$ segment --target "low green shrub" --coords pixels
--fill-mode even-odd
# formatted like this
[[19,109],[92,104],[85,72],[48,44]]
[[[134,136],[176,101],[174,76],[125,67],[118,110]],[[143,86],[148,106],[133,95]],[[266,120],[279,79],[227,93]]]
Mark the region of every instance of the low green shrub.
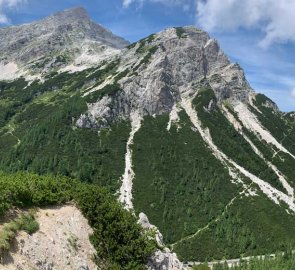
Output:
[[[99,265],[104,264],[106,269],[139,270],[144,269],[147,259],[154,250],[156,246],[154,242],[148,236],[137,222],[136,217],[130,212],[124,209],[107,190],[98,186],[84,183],[64,177],[40,176],[34,174],[22,173],[18,173],[11,175],[0,172],[0,216],[5,214],[8,209],[14,206],[19,207],[32,207],[54,205],[74,201],[88,221],[93,230],[91,241],[97,252],[95,260]],[[6,225],[0,235],[0,250],[8,250],[10,241],[14,238],[17,231],[24,230],[29,233],[34,233],[39,227],[37,222],[35,221],[33,213],[28,213],[16,219],[12,222]]]
[[18,231],[24,230],[25,231],[30,234],[32,234],[38,230],[39,229],[39,225],[35,218],[35,216],[32,212],[28,212],[30,213],[23,214],[8,223],[5,224],[0,232],[0,258],[2,255],[2,253],[9,250],[11,241],[16,237]]
[[175,27],[176,33],[179,39],[184,37],[185,33],[185,29],[184,31],[183,27]]

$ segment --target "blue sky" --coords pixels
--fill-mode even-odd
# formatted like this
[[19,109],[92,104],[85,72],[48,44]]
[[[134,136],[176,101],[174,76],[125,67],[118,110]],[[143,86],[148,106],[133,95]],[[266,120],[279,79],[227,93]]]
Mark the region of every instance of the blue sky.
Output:
[[108,28],[117,34],[131,41],[135,41],[150,34],[171,26],[195,25],[209,32],[211,36],[217,38],[224,51],[233,61],[237,62],[242,66],[251,85],[256,91],[264,93],[275,101],[283,111],[295,110],[295,0],[289,0],[151,0],[29,0],[0,0],[0,25],[4,26],[25,23],[42,18],[57,11],[76,6],[82,6],[87,9],[92,19]]

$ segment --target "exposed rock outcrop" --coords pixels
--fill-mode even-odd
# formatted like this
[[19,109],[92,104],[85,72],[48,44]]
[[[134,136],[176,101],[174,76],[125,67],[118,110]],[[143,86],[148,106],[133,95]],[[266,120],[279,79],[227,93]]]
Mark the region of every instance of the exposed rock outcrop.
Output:
[[3,264],[0,264],[0,270],[25,270],[29,269],[48,270],[58,269],[69,270],[77,269],[78,270],[97,270],[98,268],[92,260],[95,253],[95,249],[90,242],[89,237],[92,231],[87,221],[76,207],[72,205],[64,205],[66,206],[39,209],[37,213],[37,220],[40,227],[38,231],[32,235],[22,232],[16,238],[13,249],[3,258]]
[[[179,102],[184,91],[190,91],[194,84],[203,80],[212,87],[219,103],[227,99],[248,102],[250,93],[253,92],[246,79],[243,71],[238,64],[232,64],[220,48],[216,40],[210,38],[207,33],[191,26],[182,28],[183,33],[180,37],[175,28],[170,28],[151,36],[132,45],[128,49],[124,49],[119,56],[120,64],[117,69],[117,72],[128,71],[128,75],[119,80],[121,91],[111,97],[101,99],[94,103],[89,105],[88,114],[82,115],[77,124],[80,127],[85,127],[94,126],[99,129],[105,126],[104,122],[110,123],[119,119],[129,119],[132,111],[139,111],[141,116],[148,115],[159,115],[165,113],[170,113],[174,105]],[[100,119],[99,123],[96,119]]]
[[275,112],[279,112],[279,108],[278,108],[277,104],[272,101],[268,99],[268,101],[267,99],[263,105],[264,106],[271,109]]
[[140,213],[139,218],[139,222],[143,227],[144,228],[148,230],[154,230],[156,239],[158,245],[162,249],[158,249],[152,256],[149,260],[147,266],[149,270],[184,270],[183,264],[178,260],[177,255],[164,246],[163,239],[163,237],[159,230],[158,230],[156,226],[150,224],[150,223],[147,217],[144,213]]

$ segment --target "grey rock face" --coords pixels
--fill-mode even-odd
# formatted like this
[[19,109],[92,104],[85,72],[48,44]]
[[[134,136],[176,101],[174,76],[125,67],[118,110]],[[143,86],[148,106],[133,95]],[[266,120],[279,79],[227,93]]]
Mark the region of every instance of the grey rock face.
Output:
[[[174,105],[180,101],[182,95],[192,93],[197,89],[193,87],[203,81],[213,88],[219,103],[227,99],[248,102],[249,94],[253,91],[249,85],[240,66],[236,64],[232,64],[220,48],[217,41],[210,38],[207,33],[191,26],[182,28],[181,35],[175,28],[170,28],[149,37],[125,49],[128,42],[114,35],[109,31],[92,21],[83,8],[74,8],[53,15],[39,21],[24,25],[5,28],[0,29],[0,73],[16,72],[17,68],[24,69],[34,74],[47,74],[54,70],[76,70],[85,65],[94,65],[106,60],[111,61],[118,58],[120,62],[117,68],[117,73],[127,70],[127,75],[118,81],[121,90],[110,97],[106,97],[88,105],[88,110],[76,123],[78,127],[93,128],[100,129],[119,119],[129,119],[132,112],[138,111],[141,116],[150,115],[158,115],[171,112]],[[114,82],[115,73],[109,83],[110,85]],[[89,91],[100,91],[100,87]]]
[[277,105],[273,101],[269,100],[268,100],[262,105],[268,108],[270,108],[275,112],[279,112],[279,109]]
[[171,252],[169,249],[166,248],[162,251],[159,250],[155,252],[155,253],[149,260],[147,265],[148,269],[149,270],[184,270],[183,264],[177,259],[177,255],[176,254]]
[[[170,112],[175,104],[180,101],[180,97],[185,93],[193,93],[200,82],[204,81],[213,88],[219,103],[227,99],[248,102],[249,98],[249,93],[253,91],[245,78],[243,70],[236,64],[232,64],[220,48],[216,40],[210,38],[207,33],[190,26],[184,28],[180,38],[175,28],[170,28],[139,42],[135,45],[123,50],[119,56],[120,60],[120,65],[117,69],[121,71],[128,69],[129,74],[118,82],[123,90],[119,94],[107,99],[98,100],[95,104],[89,104],[89,109],[87,115],[83,115],[76,125],[82,127],[87,127],[91,121],[91,127],[96,126],[97,129],[104,127],[102,119],[109,123],[121,118],[128,119],[132,111],[139,111],[140,115],[158,115]],[[92,119],[100,119],[100,123],[94,120]],[[83,121],[88,125],[83,125]]]
[[176,254],[172,252],[167,248],[164,247],[163,238],[162,234],[159,231],[154,225],[151,225],[147,217],[144,213],[140,213],[139,218],[139,223],[144,229],[149,230],[151,229],[156,231],[156,240],[158,245],[163,248],[161,250],[157,250],[149,259],[147,264],[148,270],[184,270],[183,264],[179,261]]
[[93,58],[99,59],[101,54],[103,57],[108,50],[108,54],[114,53],[120,49],[128,45],[128,42],[121,38],[116,36],[106,29],[90,20],[86,11],[82,8],[74,8],[57,13],[42,20],[28,24],[4,28],[0,28],[0,63],[4,65],[10,62],[16,63],[20,67],[25,67],[34,72],[46,72],[51,68],[55,68],[62,67],[74,62],[74,60],[80,56],[93,55]]
[[245,77],[244,72],[238,64],[230,64],[222,68],[216,70],[210,74],[209,78],[209,82],[215,93],[218,101],[222,101],[226,99],[234,100],[238,100],[244,102],[248,102],[249,100],[250,93],[254,91],[251,88]]

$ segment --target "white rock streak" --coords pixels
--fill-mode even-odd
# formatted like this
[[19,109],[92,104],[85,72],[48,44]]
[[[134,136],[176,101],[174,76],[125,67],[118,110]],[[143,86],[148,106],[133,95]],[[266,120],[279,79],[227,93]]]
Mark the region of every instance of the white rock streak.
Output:
[[133,143],[134,136],[136,132],[140,129],[141,125],[141,122],[142,118],[137,111],[132,113],[131,114],[131,130],[128,141],[127,140],[125,159],[125,170],[123,175],[121,179],[122,183],[120,190],[120,192],[119,201],[124,204],[125,208],[127,209],[131,209],[133,208],[132,197],[132,187],[133,183],[132,182],[135,175],[132,166],[133,168],[132,161],[132,151],[131,146]]
[[5,63],[0,63],[0,80],[12,80],[18,77],[17,74],[19,71],[17,64],[13,63],[15,62],[9,62],[11,63],[3,64]]
[[90,89],[91,90],[87,89],[88,90],[87,92],[83,94],[83,98],[84,97],[96,91],[98,91],[104,88],[105,86],[113,84],[114,80],[113,76],[110,76],[108,77],[99,85],[95,87]]
[[189,117],[192,123],[198,130],[201,136],[210,148],[216,157],[224,164],[230,165],[234,168],[240,173],[247,177],[254,183],[259,186],[262,192],[270,199],[278,205],[281,200],[288,205],[290,210],[295,211],[295,205],[292,197],[287,195],[273,187],[268,183],[262,180],[251,173],[236,163],[219,150],[212,140],[209,129],[204,130],[196,112],[192,105],[192,101],[194,97],[191,98],[187,97],[183,97],[181,104],[185,110]]
[[179,129],[179,125],[178,124],[180,119],[178,114],[181,110],[177,104],[175,104],[172,109],[169,116],[169,121],[167,127],[167,131],[170,131],[172,124],[176,124],[177,125],[177,129]]
[[[88,39],[87,39],[80,45],[79,49],[82,51],[76,56],[71,64],[66,66],[59,70],[60,73],[65,72],[73,73],[75,72],[82,71],[91,67],[94,67],[98,65],[104,61],[104,60],[108,60],[118,54],[119,54],[120,50],[110,47],[104,45],[103,43],[99,42],[95,42]],[[97,49],[93,51],[93,48],[97,48]]]
[[275,173],[278,177],[279,180],[285,189],[288,193],[288,195],[292,197],[294,200],[294,190],[290,185],[284,176],[278,169],[278,168],[269,161],[267,160],[266,159],[260,151],[254,144],[242,131],[242,127],[238,121],[235,118],[227,109],[224,105],[222,108],[223,108],[224,114],[227,118],[232,124],[236,130],[236,131],[240,133],[249,144],[253,150]]
[[234,108],[235,112],[237,112],[239,118],[243,123],[246,128],[252,131],[256,134],[261,136],[262,139],[266,141],[266,142],[274,145],[275,146],[280,150],[288,154],[295,159],[295,156],[291,153],[273,137],[270,132],[263,127],[255,115],[251,112],[249,110],[246,104],[239,102]]
[[14,80],[21,77],[22,75],[28,82],[41,78],[41,76],[40,74],[36,75],[32,75],[27,72],[29,71],[26,71],[18,66],[15,62],[11,62],[7,63],[0,62],[0,80],[6,80],[11,81],[9,80]]

